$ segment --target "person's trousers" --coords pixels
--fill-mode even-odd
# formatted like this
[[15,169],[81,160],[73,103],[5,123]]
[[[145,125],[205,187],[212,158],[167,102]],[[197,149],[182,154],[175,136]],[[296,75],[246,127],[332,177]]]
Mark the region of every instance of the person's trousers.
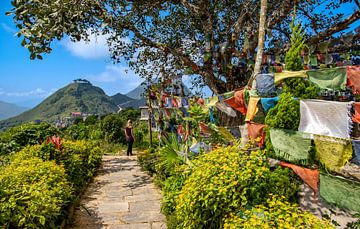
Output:
[[128,140],[128,144],[127,155],[128,156],[132,155],[132,147],[134,140]]

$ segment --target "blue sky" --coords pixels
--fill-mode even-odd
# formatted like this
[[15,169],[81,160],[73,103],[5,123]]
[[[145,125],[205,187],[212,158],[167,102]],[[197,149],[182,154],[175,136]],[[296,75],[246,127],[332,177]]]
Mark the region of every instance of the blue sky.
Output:
[[[109,57],[104,37],[92,37],[91,44],[85,44],[84,42],[74,43],[66,39],[52,44],[53,52],[44,56],[44,60],[30,60],[28,51],[20,45],[21,40],[14,36],[15,32],[15,27],[11,17],[5,16],[5,12],[11,9],[10,0],[2,0],[0,3],[0,101],[12,102],[27,107],[33,107],[53,92],[65,86],[75,79],[80,78],[84,78],[90,80],[93,84],[102,88],[109,96],[118,93],[126,93],[134,88],[142,81],[134,72],[130,70],[125,63],[117,65],[113,65]],[[353,12],[354,8],[347,6],[342,9],[347,17]],[[360,25],[360,20],[352,25],[352,29]],[[208,90],[206,94],[210,94]]]
[[5,12],[11,9],[10,0],[0,1],[0,100],[19,104],[23,106],[32,107],[45,98],[53,92],[65,86],[75,79],[80,78],[85,78],[91,81],[95,85],[101,87],[109,96],[118,93],[126,93],[136,87],[142,80],[131,71],[126,72],[128,68],[126,64],[115,65],[110,61],[104,37],[93,37],[92,41],[89,45],[83,42],[77,43],[73,43],[66,39],[52,44],[53,52],[48,55],[45,55],[43,60],[30,60],[28,51],[20,45],[21,40],[15,36],[15,27],[11,17],[5,16]]

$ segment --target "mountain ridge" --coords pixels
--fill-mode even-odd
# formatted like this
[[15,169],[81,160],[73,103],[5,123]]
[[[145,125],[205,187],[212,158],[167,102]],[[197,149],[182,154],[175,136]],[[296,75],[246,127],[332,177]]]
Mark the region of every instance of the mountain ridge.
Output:
[[25,107],[19,106],[15,104],[2,101],[0,101],[0,120],[2,120],[16,116],[20,114],[29,109]]
[[0,129],[1,129],[27,122],[39,120],[54,123],[59,120],[71,117],[71,113],[79,113],[103,115],[110,113],[118,112],[118,107],[111,98],[101,88],[94,86],[89,82],[81,82],[75,81],[55,92],[33,108],[17,116],[1,121],[0,122]]

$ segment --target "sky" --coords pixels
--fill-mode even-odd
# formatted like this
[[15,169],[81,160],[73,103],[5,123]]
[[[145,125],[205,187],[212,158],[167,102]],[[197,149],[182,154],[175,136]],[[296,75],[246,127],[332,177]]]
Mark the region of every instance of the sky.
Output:
[[124,94],[132,90],[142,82],[141,78],[128,68],[126,63],[114,65],[110,60],[105,38],[92,36],[91,42],[87,44],[83,42],[74,43],[66,39],[59,42],[55,42],[52,46],[53,50],[49,55],[44,55],[44,60],[30,60],[29,53],[25,48],[21,46],[21,39],[14,36],[16,30],[11,16],[5,16],[5,12],[11,10],[10,0],[4,0],[0,2],[0,101],[15,103],[27,107],[33,107],[52,93],[79,78],[88,79],[93,85],[101,87],[107,95],[113,95],[119,92]]
[[[124,94],[132,90],[142,82],[141,78],[134,73],[125,63],[115,65],[111,62],[107,48],[105,38],[101,36],[95,37],[93,35],[90,43],[79,42],[74,43],[66,39],[52,44],[53,51],[48,55],[44,55],[44,60],[30,60],[28,51],[20,45],[21,39],[14,35],[16,31],[11,16],[5,16],[5,12],[11,10],[10,0],[2,0],[0,3],[0,101],[11,102],[26,107],[33,107],[55,91],[69,84],[75,79],[81,78],[89,80],[94,85],[100,87],[110,96],[120,92]],[[351,14],[353,10],[351,6],[344,11],[348,11],[345,16]],[[352,27],[360,26],[360,20],[352,25]]]

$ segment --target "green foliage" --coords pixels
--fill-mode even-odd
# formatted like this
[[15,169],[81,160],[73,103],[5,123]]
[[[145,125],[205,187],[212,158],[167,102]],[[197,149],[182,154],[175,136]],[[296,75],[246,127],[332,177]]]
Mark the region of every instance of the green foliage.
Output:
[[[286,199],[292,199],[297,189],[295,185],[291,185],[292,181],[289,177],[284,180],[276,177],[283,173],[278,170],[272,173],[262,151],[251,152],[249,156],[246,151],[239,150],[237,146],[229,147],[215,150],[192,161],[194,166],[190,176],[186,180],[176,201],[176,212],[177,218],[181,223],[177,228],[221,228],[223,218],[228,214],[264,201],[268,198],[271,192],[277,195],[286,195]],[[276,186],[281,184],[285,186]]]
[[286,129],[293,130],[297,130],[300,120],[300,105],[299,100],[293,98],[291,94],[289,93],[282,93],[280,96],[278,104],[273,108],[269,110],[264,123],[270,127]]
[[334,228],[329,221],[325,220],[321,220],[309,212],[305,212],[301,211],[297,205],[289,203],[283,198],[271,196],[264,204],[255,206],[253,208],[241,211],[236,215],[231,213],[225,218],[224,229],[240,229],[244,228],[251,229],[255,228],[270,229],[275,228],[282,229],[289,228],[300,229],[304,229],[311,228],[316,229],[320,228],[325,229],[332,229]]
[[303,78],[289,78],[284,80],[283,93],[288,93],[292,95],[293,97],[301,99],[312,99],[317,97],[318,93],[318,88],[308,80]]
[[91,115],[87,117],[84,122],[86,125],[93,125],[97,123],[98,117],[97,115]]
[[102,153],[99,147],[95,145],[88,141],[72,141],[64,140],[62,146],[62,151],[56,150],[53,144],[46,144],[31,146],[26,147],[20,152],[18,158],[23,157],[24,161],[28,155],[35,156],[45,161],[55,161],[58,165],[62,165],[65,169],[66,175],[67,173],[67,178],[71,183],[75,189],[76,193],[80,193],[83,189],[85,185],[93,175],[101,162]]
[[163,139],[163,145],[156,153],[159,155],[158,160],[155,166],[156,175],[155,178],[156,183],[160,186],[162,186],[164,181],[168,178],[176,174],[176,168],[184,163],[184,158],[181,157],[184,155],[184,149],[185,151],[184,145],[179,143],[176,134],[169,134],[168,137]]
[[74,124],[69,127],[64,131],[64,136],[65,134],[66,138],[73,140],[81,140],[88,139],[90,135],[90,126],[89,126],[82,122],[81,122],[77,124]]
[[72,191],[69,183],[66,179],[64,168],[51,161],[44,162],[40,159],[23,153],[15,157],[11,164],[0,171],[0,227],[9,228],[55,228],[59,219],[63,212],[65,206],[70,202]]
[[174,174],[166,179],[163,184],[162,191],[163,196],[161,204],[161,211],[166,215],[168,228],[175,228],[179,223],[179,222],[176,218],[176,212],[175,214],[176,204],[176,200],[182,188],[187,177],[189,176],[188,168],[187,164],[182,166],[177,166],[175,169],[175,174]]
[[62,163],[64,167],[69,180],[73,185],[76,191],[79,193],[82,191],[86,184],[93,176],[101,162],[102,158],[102,153],[99,147],[88,141],[69,141],[65,140],[63,143],[63,147],[62,152],[58,152],[61,154],[60,159],[61,165]]
[[32,123],[28,123],[26,124],[20,125],[9,129],[6,131],[1,133],[0,136],[0,141],[4,143],[4,142],[8,142],[15,141],[18,146],[23,147],[29,144],[31,145],[36,144],[37,144],[42,141],[44,141],[47,137],[58,134],[59,130],[56,128],[47,123],[42,123],[38,124]]
[[302,60],[301,59],[300,54],[306,45],[305,44],[305,40],[304,36],[305,34],[303,30],[302,29],[301,24],[296,24],[293,19],[290,25],[291,33],[290,43],[290,47],[288,51],[285,56],[285,65],[287,70],[292,71],[296,71],[303,70]]
[[153,175],[156,173],[155,164],[157,163],[159,156],[160,155],[156,154],[154,149],[153,149],[144,150],[144,151],[138,155],[137,159],[139,164],[141,168],[152,176]]
[[111,115],[108,115],[100,121],[100,128],[104,134],[104,137],[106,141],[110,142],[114,142],[118,143],[122,142],[126,142],[126,140],[124,130],[126,123],[125,118],[124,120],[121,116],[115,114]]
[[18,151],[27,145],[33,145],[46,140],[47,137],[55,135],[59,133],[58,129],[46,123],[34,124],[36,123],[29,123],[21,125],[9,129],[4,132],[0,133],[0,165],[8,162],[9,155],[14,153]]

